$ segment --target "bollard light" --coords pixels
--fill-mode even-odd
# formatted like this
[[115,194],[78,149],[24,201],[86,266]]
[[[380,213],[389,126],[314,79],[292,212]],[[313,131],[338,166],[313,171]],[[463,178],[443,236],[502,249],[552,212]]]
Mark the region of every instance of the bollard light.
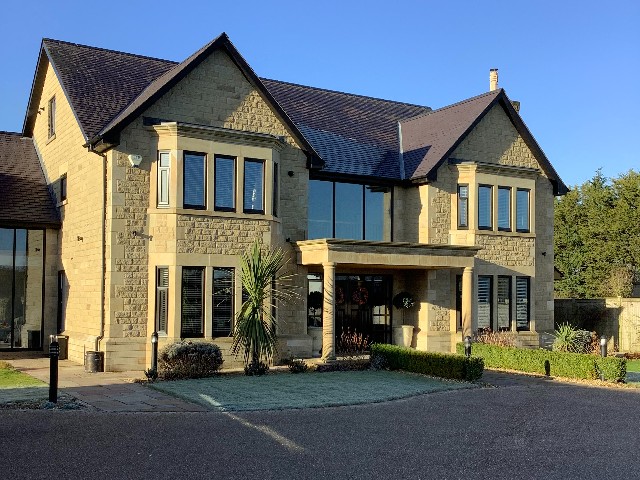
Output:
[[600,348],[602,358],[607,356],[607,340],[608,340],[606,335],[602,335],[600,338]]
[[60,348],[57,339],[57,335],[51,335],[50,338],[49,354],[50,358],[50,372],[49,395],[49,402],[57,403],[58,377],[58,361],[60,352]]
[[157,372],[158,352],[158,335],[157,331],[154,331],[151,336],[152,349],[151,364],[151,368],[152,370]]
[[471,352],[472,340],[471,336],[466,336],[464,339],[464,347],[465,355],[468,359],[471,355]]

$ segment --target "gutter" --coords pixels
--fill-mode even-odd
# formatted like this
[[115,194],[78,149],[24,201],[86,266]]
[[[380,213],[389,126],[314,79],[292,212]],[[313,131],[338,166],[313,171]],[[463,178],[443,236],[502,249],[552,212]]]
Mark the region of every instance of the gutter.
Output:
[[100,352],[100,344],[104,337],[105,329],[105,291],[106,257],[106,214],[107,192],[107,158],[105,153],[99,153],[92,149],[91,152],[102,157],[102,190],[103,196],[101,222],[101,234],[102,238],[101,245],[101,277],[100,281],[101,287],[100,292],[100,332],[95,341],[95,351]]

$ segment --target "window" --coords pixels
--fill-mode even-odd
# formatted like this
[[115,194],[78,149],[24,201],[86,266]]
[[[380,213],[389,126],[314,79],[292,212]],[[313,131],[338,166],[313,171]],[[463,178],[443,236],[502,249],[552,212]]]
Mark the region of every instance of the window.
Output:
[[59,188],[60,202],[66,201],[67,197],[67,174],[65,173],[60,177],[59,182]]
[[54,136],[56,127],[55,122],[56,124],[56,101],[54,96],[49,100],[48,105],[48,137],[50,138]]
[[386,188],[366,186],[364,190],[365,194],[365,209],[364,240],[381,241],[384,237],[384,199]]
[[462,275],[456,275],[456,297],[455,295],[456,303],[456,327],[457,331],[462,331],[463,328],[462,321]]
[[232,321],[234,314],[234,268],[213,268],[213,306],[212,310],[213,320],[212,318],[213,327],[212,331],[214,336],[227,335],[231,334]]
[[184,169],[183,176],[184,180],[183,197],[183,202],[184,208],[197,209],[206,209],[205,193],[206,169],[206,155],[202,153],[184,152]]
[[484,185],[480,185],[478,192],[478,229],[492,229],[492,186]]
[[518,232],[529,232],[530,228],[529,223],[529,189],[518,189],[516,193],[516,228]]
[[308,291],[307,300],[307,325],[314,327],[322,327],[323,299],[323,278],[321,274],[312,273],[307,275],[307,293]]
[[498,187],[498,230],[507,231],[511,230],[511,187]]
[[335,238],[358,239],[363,239],[363,185],[343,183],[335,183]]
[[279,198],[279,166],[276,162],[273,165],[273,191],[272,206],[273,216],[278,216]]
[[235,157],[216,156],[214,169],[215,185],[215,202],[215,210],[233,212],[235,211]]
[[263,193],[264,189],[264,162],[260,160],[245,159],[244,166],[244,196],[243,209],[244,213],[251,213],[264,214],[264,197]]
[[516,277],[516,327],[518,331],[526,330],[530,329],[529,325],[530,325],[529,319],[530,313],[529,305],[530,285],[530,281],[529,277]]
[[169,192],[170,170],[170,152],[160,152],[158,157],[157,186],[158,192],[157,205],[160,207],[169,207]]
[[458,200],[458,228],[468,228],[468,194],[469,189],[468,185],[459,184],[457,188]]
[[497,295],[497,314],[498,330],[511,330],[511,307],[510,303],[511,293],[511,276],[498,276]]
[[477,326],[478,330],[487,329],[492,329],[492,300],[493,296],[492,287],[492,282],[493,278],[490,276],[478,276],[478,308],[477,317],[478,321]]
[[156,272],[156,332],[164,334],[167,334],[168,310],[168,298],[169,276],[169,271],[168,267],[157,267]]
[[181,313],[181,338],[199,337],[203,337],[203,303],[204,281],[204,267],[183,267],[182,272],[182,290]]
[[309,180],[308,203],[308,239],[327,238],[333,238],[333,183],[324,181]]
[[57,334],[62,334],[66,328],[66,310],[68,302],[69,288],[69,284],[64,270],[58,272],[58,295],[57,318]]

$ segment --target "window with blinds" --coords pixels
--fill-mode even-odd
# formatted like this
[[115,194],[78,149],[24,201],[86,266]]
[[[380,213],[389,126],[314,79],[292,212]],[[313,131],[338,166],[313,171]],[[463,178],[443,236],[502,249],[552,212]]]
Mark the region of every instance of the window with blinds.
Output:
[[243,209],[244,213],[251,213],[264,214],[264,162],[261,160],[245,159],[244,164],[244,174]]
[[184,208],[197,209],[206,209],[205,191],[206,171],[206,155],[202,153],[185,152],[183,162],[184,171],[183,176],[184,185],[183,192],[183,202]]
[[498,229],[504,231],[511,231],[511,187],[498,187]]
[[493,187],[488,185],[480,185],[478,189],[478,229],[492,229],[492,193]]
[[157,272],[156,291],[156,331],[163,334],[167,334],[168,312],[168,298],[169,276],[169,271],[168,267],[157,267],[156,274]]
[[511,276],[498,276],[497,295],[497,322],[498,330],[511,330],[511,308],[510,304],[511,292]]
[[202,337],[204,332],[203,325],[203,303],[204,281],[204,267],[182,267],[182,289],[181,312],[181,338]]
[[530,191],[526,189],[518,189],[516,193],[516,228],[518,232],[529,232],[530,230],[529,209],[529,199]]
[[529,305],[530,287],[530,277],[516,277],[516,327],[518,331],[530,329],[530,309]]
[[463,329],[462,318],[462,275],[456,275],[456,294],[455,298],[456,304],[456,327],[457,331],[461,331]]
[[273,194],[272,203],[273,216],[278,216],[279,200],[279,164],[275,163],[273,165],[273,189],[272,196]]
[[234,314],[234,268],[213,268],[213,306],[212,310],[213,320],[212,318],[213,326],[212,330],[214,336],[229,335],[231,331]]
[[158,207],[169,207],[169,190],[170,168],[170,152],[159,152],[158,159],[157,176],[157,186],[158,194],[157,203]]
[[468,228],[468,212],[469,190],[469,186],[464,184],[460,184],[457,188],[458,202],[458,228]]
[[478,290],[477,294],[478,298],[478,308],[477,317],[478,321],[477,326],[478,330],[487,329],[492,329],[492,276],[478,276]]
[[218,211],[226,211],[231,212],[235,211],[235,165],[236,161],[235,157],[229,157],[217,155],[215,158],[214,173],[214,208]]

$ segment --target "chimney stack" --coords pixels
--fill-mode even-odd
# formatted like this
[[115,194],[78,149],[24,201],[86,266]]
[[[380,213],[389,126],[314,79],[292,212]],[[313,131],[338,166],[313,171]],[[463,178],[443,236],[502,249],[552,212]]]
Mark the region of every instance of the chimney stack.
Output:
[[498,86],[498,69],[494,68],[495,69],[490,69],[490,91],[494,91],[497,90]]

